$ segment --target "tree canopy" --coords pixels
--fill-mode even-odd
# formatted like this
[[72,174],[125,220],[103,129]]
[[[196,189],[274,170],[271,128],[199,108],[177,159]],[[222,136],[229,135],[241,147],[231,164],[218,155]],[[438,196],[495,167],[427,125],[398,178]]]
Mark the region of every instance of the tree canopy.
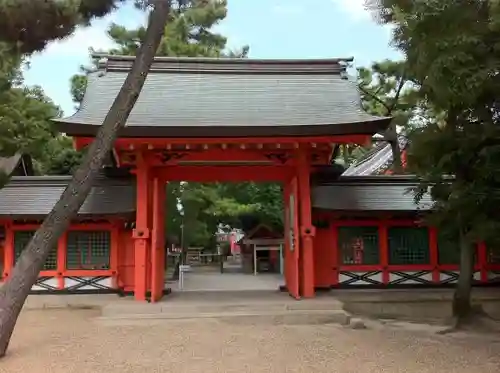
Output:
[[445,233],[461,237],[461,265],[459,282],[454,304],[455,315],[462,319],[471,314],[470,290],[475,242],[482,241],[490,242],[489,248],[493,249],[500,223],[497,206],[500,201],[500,131],[499,120],[500,74],[500,5],[499,1],[475,0],[429,0],[414,2],[399,0],[385,0],[371,3],[371,8],[382,22],[389,22],[395,26],[393,42],[406,56],[406,70],[418,88],[420,98],[432,115],[428,116],[424,126],[417,128],[412,135],[412,145],[409,156],[409,164],[421,179],[416,200],[429,190],[435,202],[431,220]]
[[[88,25],[93,18],[105,16],[125,0],[104,0],[100,1],[88,0],[35,0],[31,1],[21,0],[0,0],[0,58],[2,62],[0,69],[0,156],[11,156],[16,153],[27,153],[33,158],[36,171],[40,173],[65,173],[64,167],[69,172],[68,162],[73,162],[73,167],[79,156],[78,153],[73,151],[69,140],[55,131],[49,119],[60,116],[61,111],[44,93],[40,87],[29,87],[24,84],[22,73],[22,67],[26,57],[34,52],[43,50],[47,43],[71,35],[78,25]],[[7,180],[3,177],[3,183]]]
[[[413,146],[410,154],[413,168],[425,180],[424,187],[431,184],[439,208],[435,216],[442,213],[446,222],[454,221],[467,230],[467,236],[474,240],[485,238],[485,228],[491,224],[497,224],[495,215],[489,220],[486,207],[498,197],[496,193],[485,193],[484,187],[496,188],[500,180],[497,171],[500,165],[498,155],[500,140],[498,111],[500,54],[500,4],[495,1],[470,0],[461,2],[450,0],[429,0],[412,3],[401,1],[387,1],[382,15],[396,25],[394,42],[407,56],[407,68],[418,87],[421,99],[426,101],[436,115],[427,117],[426,125],[416,129],[412,136]],[[442,175],[452,175],[454,181],[450,182]]]
[[[383,137],[380,141],[390,142],[393,155],[393,161],[391,167],[393,172],[400,173],[404,172],[401,157],[401,150],[398,143],[398,131],[407,136],[409,131],[423,121],[422,117],[426,115],[425,106],[419,96],[417,87],[411,80],[411,76],[405,72],[406,66],[405,61],[382,60],[365,67],[357,68],[357,82],[361,97],[362,108],[368,113],[377,116],[388,116],[393,117],[390,127],[383,133]],[[372,147],[366,147],[350,144],[345,144],[339,153],[339,159],[346,167],[362,158]]]
[[72,34],[78,25],[89,25],[92,19],[106,15],[126,0],[4,0],[0,0],[0,41],[5,42],[13,50],[23,54],[30,54],[36,51],[42,51],[50,41],[64,38]]
[[[43,173],[46,168],[51,168],[53,145],[62,138],[53,127],[51,119],[60,115],[61,111],[44,93],[40,86],[29,87],[24,84],[21,68],[23,61],[20,55],[13,53],[7,48],[0,48],[0,57],[4,62],[0,68],[0,156],[9,157],[17,153],[29,154],[33,158],[36,171]],[[2,175],[2,182],[6,181],[6,175]]]

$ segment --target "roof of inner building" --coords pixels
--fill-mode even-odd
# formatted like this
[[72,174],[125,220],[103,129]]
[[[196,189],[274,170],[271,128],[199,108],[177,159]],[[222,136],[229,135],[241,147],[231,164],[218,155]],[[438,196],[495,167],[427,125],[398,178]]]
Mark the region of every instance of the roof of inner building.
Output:
[[378,175],[376,176],[342,176],[339,180],[314,187],[311,192],[312,204],[314,208],[325,210],[346,211],[409,211],[426,211],[432,208],[433,203],[429,194],[424,195],[419,204],[415,204],[414,195],[411,190],[418,185],[417,177],[410,175]]
[[[48,214],[54,206],[71,179],[71,176],[14,176],[7,185],[0,189],[0,216],[16,218],[27,218],[42,217]],[[135,180],[107,178],[101,175],[97,180],[78,214],[81,217],[135,214],[135,184]]]
[[[428,210],[431,206],[430,196],[425,196],[420,205],[414,204],[413,195],[407,191],[417,184],[416,178],[409,176],[374,176],[362,177],[342,177],[336,181],[312,187],[311,195],[313,208],[324,210],[361,212],[366,211],[409,211]],[[4,217],[19,218],[42,217],[48,214],[60,197],[71,178],[70,176],[26,176],[22,177],[13,177],[7,185],[0,190],[0,216]],[[96,182],[79,213],[79,217],[110,216],[134,216],[136,208],[135,178],[111,178],[101,175]]]
[[[346,64],[350,59],[294,60],[217,59],[197,58],[173,58],[157,57],[154,61],[142,92],[120,136],[125,137],[240,137],[327,136],[357,134],[373,134],[383,130],[388,126],[390,118],[372,116],[362,110],[356,82],[347,79]],[[84,99],[78,111],[72,116],[56,120],[61,131],[73,136],[93,136],[103,121],[125,80],[135,57],[117,56],[102,56],[98,69],[88,75],[88,84]]]
[[[359,160],[349,167],[343,174],[345,176],[363,176],[376,175],[384,172],[393,164],[393,158],[391,146],[387,141],[381,141]],[[407,137],[403,135],[398,135],[398,143],[400,151],[404,151],[409,145],[409,141]]]

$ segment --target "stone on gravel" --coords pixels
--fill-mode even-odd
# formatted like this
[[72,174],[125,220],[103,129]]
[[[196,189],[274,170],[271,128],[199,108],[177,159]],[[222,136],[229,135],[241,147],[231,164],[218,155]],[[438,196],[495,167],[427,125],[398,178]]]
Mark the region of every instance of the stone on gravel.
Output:
[[358,318],[351,318],[349,325],[350,328],[353,329],[357,330],[366,329],[367,327],[365,323],[362,319]]

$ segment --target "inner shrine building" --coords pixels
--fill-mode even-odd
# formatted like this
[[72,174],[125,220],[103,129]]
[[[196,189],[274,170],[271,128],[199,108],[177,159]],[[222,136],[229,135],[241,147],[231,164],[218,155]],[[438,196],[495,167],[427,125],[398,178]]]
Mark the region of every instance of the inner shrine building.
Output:
[[[366,175],[347,172],[333,161],[341,144],[369,144],[375,134],[384,132],[391,119],[372,116],[362,110],[356,82],[348,78],[346,68],[349,59],[289,60],[155,58],[143,90],[109,157],[109,161],[77,216],[48,259],[32,292],[131,292],[137,300],[159,301],[165,292],[165,257],[166,183],[171,181],[214,182],[278,182],[283,186],[285,211],[284,248],[284,288],[295,298],[311,298],[319,288],[372,286],[379,287],[411,285],[434,286],[456,282],[458,270],[457,243],[441,240],[438,230],[419,223],[431,204],[427,198],[418,207],[405,191],[416,183],[412,176]],[[3,242],[3,279],[8,278],[16,259],[44,217],[52,208],[70,179],[65,176],[13,176],[9,184],[0,191],[0,220]],[[54,119],[60,131],[72,137],[76,148],[81,150],[91,142],[130,70],[134,57],[101,55],[97,71],[90,73],[83,103],[73,116]],[[500,278],[500,260],[489,246],[479,242],[475,276],[476,284],[494,284]]]

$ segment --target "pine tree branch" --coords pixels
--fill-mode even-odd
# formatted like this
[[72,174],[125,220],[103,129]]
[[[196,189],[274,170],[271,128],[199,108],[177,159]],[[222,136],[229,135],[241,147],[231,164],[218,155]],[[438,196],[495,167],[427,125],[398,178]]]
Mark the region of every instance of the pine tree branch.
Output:
[[384,101],[374,94],[364,89],[363,87],[359,86],[358,86],[362,93],[368,96],[373,99],[377,102],[381,104],[388,112],[390,109],[390,108]]

